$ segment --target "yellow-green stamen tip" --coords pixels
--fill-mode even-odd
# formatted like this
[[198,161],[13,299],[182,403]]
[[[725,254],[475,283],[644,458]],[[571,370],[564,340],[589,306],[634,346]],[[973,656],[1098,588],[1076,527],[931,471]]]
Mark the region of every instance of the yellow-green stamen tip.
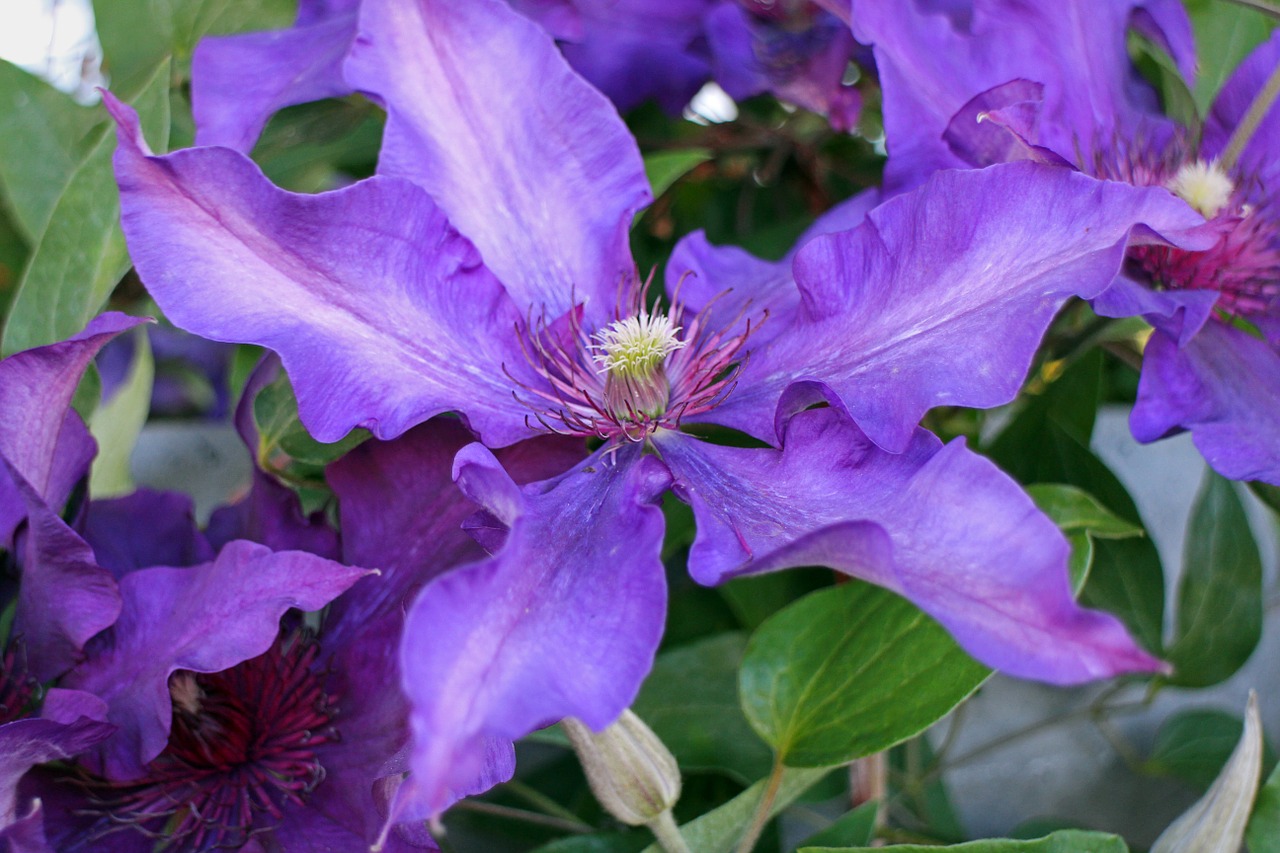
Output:
[[1216,161],[1208,162],[1198,160],[1183,165],[1169,182],[1166,187],[1185,201],[1207,218],[1212,218],[1227,206],[1236,187],[1231,179]]
[[685,346],[686,342],[677,337],[681,327],[675,326],[666,314],[652,315],[644,311],[637,315],[614,322],[594,336],[593,358],[600,366],[601,372],[620,379],[641,380],[651,377],[670,353]]

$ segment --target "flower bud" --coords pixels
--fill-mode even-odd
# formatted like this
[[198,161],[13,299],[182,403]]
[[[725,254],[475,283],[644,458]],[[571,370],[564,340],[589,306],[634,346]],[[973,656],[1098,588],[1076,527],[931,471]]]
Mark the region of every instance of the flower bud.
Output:
[[635,826],[648,824],[670,809],[679,798],[681,787],[680,774],[674,757],[654,733],[630,710],[624,710],[618,720],[597,734],[576,718],[564,718],[562,725],[580,759],[593,793],[604,808],[622,823]]

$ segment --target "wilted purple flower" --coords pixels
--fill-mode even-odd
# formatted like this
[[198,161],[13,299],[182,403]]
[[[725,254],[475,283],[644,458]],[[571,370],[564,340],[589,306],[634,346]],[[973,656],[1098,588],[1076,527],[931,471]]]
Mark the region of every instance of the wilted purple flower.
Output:
[[[488,446],[501,447],[547,430],[604,439],[602,448],[564,474],[521,488],[479,443],[460,450],[453,467],[462,491],[484,509],[466,525],[493,556],[440,576],[424,589],[407,617],[400,676],[413,704],[413,771],[395,808],[401,820],[433,815],[473,788],[498,749],[509,773],[511,740],[566,715],[601,729],[631,701],[652,660],[663,626],[662,515],[654,503],[668,486],[692,504],[700,526],[690,570],[703,581],[822,562],[901,592],[942,622],[980,659],[1015,674],[1062,683],[1158,667],[1110,616],[1075,606],[1066,579],[1067,543],[1010,479],[957,441],[945,447],[916,423],[935,404],[991,406],[1013,398],[1045,326],[1068,294],[1095,295],[1113,278],[1129,238],[1195,225],[1200,218],[1166,192],[1101,182],[1066,169],[1027,163],[946,174],[868,213],[861,227],[812,239],[794,258],[794,279],[759,276],[737,254],[717,261],[735,280],[671,282],[668,310],[647,309],[626,242],[632,213],[650,199],[637,150],[610,104],[569,69],[544,32],[499,3],[406,3],[365,5],[345,75],[389,110],[379,176],[329,194],[302,197],[277,190],[241,154],[216,147],[149,156],[130,110],[108,99],[121,127],[117,162],[126,234],[141,276],[174,323],[214,339],[252,341],[278,351],[295,387],[303,420],[320,441],[336,440],[358,424],[387,440],[440,412],[457,411]],[[690,422],[729,425],[783,449],[723,448],[679,430]]]
[[1183,246],[1135,246],[1113,286],[1092,301],[1096,312],[1112,318],[1142,314],[1155,328],[1146,346],[1137,402],[1130,418],[1134,437],[1147,442],[1187,429],[1208,462],[1224,476],[1280,483],[1280,214],[1271,195],[1278,176],[1280,112],[1272,109],[1233,165],[1222,161],[1231,135],[1280,59],[1280,38],[1273,38],[1253,53],[1224,86],[1208,115],[1199,148],[1190,143],[1191,132],[1158,114],[1153,91],[1138,80],[1125,48],[1126,27],[1137,28],[1167,48],[1188,76],[1195,63],[1189,23],[1180,4],[1161,2],[992,3],[979,5],[962,21],[897,3],[854,0],[855,32],[874,44],[882,80],[891,175],[901,187],[915,184],[935,167],[974,166],[1021,158],[1066,162],[1104,179],[1169,189],[1205,216],[1209,224]]

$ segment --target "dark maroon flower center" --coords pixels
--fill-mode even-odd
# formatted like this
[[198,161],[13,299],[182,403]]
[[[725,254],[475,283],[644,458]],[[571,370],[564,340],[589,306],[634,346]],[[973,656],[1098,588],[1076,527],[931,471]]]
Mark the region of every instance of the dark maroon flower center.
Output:
[[1161,146],[1142,143],[1114,145],[1096,155],[1092,170],[1098,177],[1125,181],[1141,186],[1163,186],[1179,193],[1204,214],[1219,238],[1211,248],[1201,251],[1188,251],[1174,247],[1153,245],[1132,247],[1128,253],[1131,267],[1157,289],[1180,290],[1209,290],[1218,292],[1217,309],[1234,317],[1280,316],[1280,219],[1264,188],[1249,175],[1217,173],[1226,184],[1226,192],[1210,208],[1198,203],[1193,192],[1183,188],[1185,174],[1217,170],[1217,164],[1198,162],[1181,137]]
[[28,672],[24,647],[20,638],[11,638],[0,662],[0,725],[17,720],[27,715],[35,698],[38,683]]
[[282,637],[266,654],[214,675],[179,671],[171,680],[173,722],[167,749],[148,765],[147,777],[98,791],[113,823],[124,823],[167,840],[163,850],[199,851],[240,846],[253,834],[278,822],[287,803],[300,805],[325,775],[315,749],[339,739],[332,723],[335,710],[332,698],[324,693],[321,674],[313,670],[320,646],[307,636],[294,634]]

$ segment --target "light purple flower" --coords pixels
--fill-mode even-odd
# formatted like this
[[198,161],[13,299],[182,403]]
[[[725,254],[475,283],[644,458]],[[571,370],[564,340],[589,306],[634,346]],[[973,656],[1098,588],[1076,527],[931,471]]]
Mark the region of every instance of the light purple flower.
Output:
[[[218,147],[149,156],[129,109],[107,100],[121,126],[117,165],[127,238],[141,276],[174,323],[218,340],[254,341],[278,352],[296,390],[302,419],[319,440],[333,441],[358,425],[387,440],[439,413],[456,411],[490,448],[548,431],[602,438],[602,448],[564,474],[522,486],[479,443],[460,450],[453,467],[459,487],[483,509],[465,524],[490,555],[428,583],[409,612],[400,662],[415,736],[410,776],[394,807],[401,820],[432,816],[472,789],[478,772],[509,760],[511,740],[566,715],[602,728],[631,701],[654,656],[666,609],[658,498],[669,486],[694,506],[700,528],[690,570],[704,582],[821,559],[911,597],[979,657],[1014,674],[1062,683],[1160,667],[1109,616],[1076,607],[1067,584],[1065,540],[1011,480],[957,442],[944,447],[915,424],[934,405],[996,406],[1015,396],[1043,330],[1068,295],[1095,296],[1115,276],[1128,241],[1152,242],[1157,231],[1191,228],[1200,218],[1163,190],[1140,189],[1030,162],[944,175],[867,213],[856,204],[838,213],[860,227],[816,237],[795,255],[792,275],[703,249],[707,279],[669,282],[671,309],[648,313],[626,241],[632,213],[650,199],[637,150],[610,104],[569,69],[545,33],[498,2],[365,5],[345,77],[389,110],[379,176],[332,193],[298,197],[272,187],[243,155]],[[729,449],[679,431],[692,422],[732,426],[780,448]]]
[[1150,87],[1137,81],[1124,45],[1126,27],[1136,27],[1166,46],[1188,75],[1194,55],[1188,22],[1180,4],[1087,2],[979,5],[965,22],[896,3],[854,0],[854,25],[859,36],[873,42],[884,88],[891,177],[906,187],[938,167],[975,166],[1022,158],[1070,163],[1101,178],[1170,189],[1203,213],[1209,223],[1176,246],[1136,246],[1113,286],[1092,301],[1096,312],[1112,318],[1142,314],[1155,328],[1147,346],[1131,428],[1141,442],[1189,429],[1206,460],[1225,477],[1280,483],[1280,405],[1275,377],[1280,376],[1280,216],[1271,192],[1280,173],[1280,111],[1272,110],[1252,137],[1230,175],[1217,165],[1233,130],[1280,59],[1280,38],[1272,38],[1250,56],[1224,86],[1209,113],[1198,150],[1189,142],[1190,132],[1158,114]]

